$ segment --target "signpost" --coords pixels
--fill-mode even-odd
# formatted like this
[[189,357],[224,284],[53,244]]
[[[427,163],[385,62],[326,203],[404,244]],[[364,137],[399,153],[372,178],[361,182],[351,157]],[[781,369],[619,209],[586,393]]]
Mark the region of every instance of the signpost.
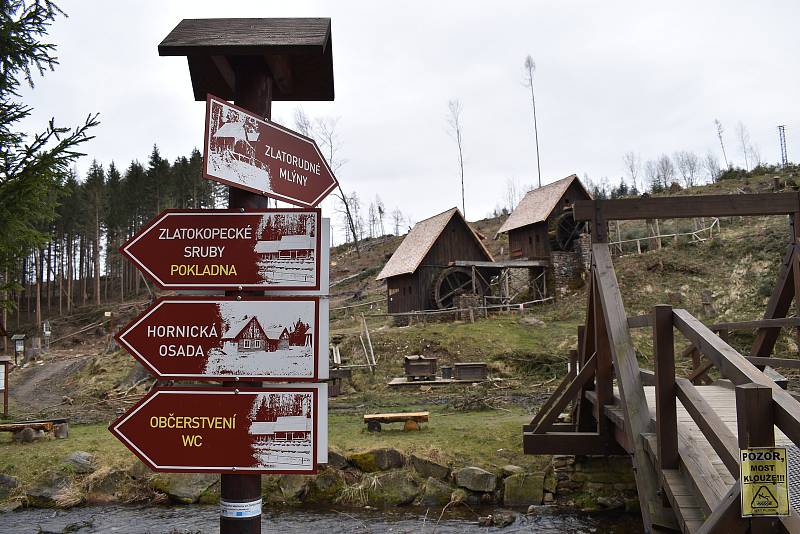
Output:
[[789,515],[789,502],[787,468],[787,453],[785,448],[765,447],[740,449],[740,472],[742,517],[776,517]]
[[255,289],[312,290],[320,288],[321,213],[315,209],[276,209],[268,210],[165,210],[119,250],[153,279],[161,289]]
[[325,386],[306,385],[302,387],[278,386],[259,388],[185,387],[160,388],[153,390],[125,414],[111,424],[110,431],[153,470],[171,472],[268,473],[301,474],[315,473],[319,454],[323,446],[327,451],[327,414],[323,400],[326,396]]
[[313,140],[260,117],[242,108],[230,104],[209,94],[207,100],[204,171],[206,178],[231,186],[299,205],[313,207],[318,205],[337,185],[336,178]]
[[254,297],[242,300],[232,297],[176,297],[162,298],[133,321],[116,336],[117,342],[162,380],[229,380],[308,381],[326,379],[328,375],[328,303],[316,297]]

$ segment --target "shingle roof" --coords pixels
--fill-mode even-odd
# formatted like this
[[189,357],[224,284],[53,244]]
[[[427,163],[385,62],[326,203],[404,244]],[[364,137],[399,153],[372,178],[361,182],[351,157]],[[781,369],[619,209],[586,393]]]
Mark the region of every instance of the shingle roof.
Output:
[[496,235],[518,228],[545,221],[549,217],[561,198],[573,182],[577,182],[590,199],[591,197],[575,174],[546,185],[540,188],[529,191],[498,230]]
[[429,251],[452,218],[456,215],[467,225],[475,240],[483,251],[489,261],[493,261],[491,255],[480,240],[466,222],[458,208],[454,207],[444,212],[419,222],[411,229],[375,280],[381,280],[394,276],[415,272]]

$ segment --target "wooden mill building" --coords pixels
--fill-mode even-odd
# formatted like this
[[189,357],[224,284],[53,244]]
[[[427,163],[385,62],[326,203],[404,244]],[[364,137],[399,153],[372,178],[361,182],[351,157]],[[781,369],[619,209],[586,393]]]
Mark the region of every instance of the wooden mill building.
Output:
[[433,283],[442,271],[457,260],[465,260],[493,262],[492,256],[466,221],[458,208],[452,208],[444,212],[419,222],[411,229],[378,276],[376,280],[387,280],[388,313],[397,313],[435,308],[432,293]]
[[550,260],[553,250],[571,251],[572,242],[579,236],[581,225],[577,224],[572,216],[572,207],[577,200],[592,200],[591,196],[575,174],[528,192],[499,229],[496,236],[507,232],[509,241],[509,255],[511,259]]

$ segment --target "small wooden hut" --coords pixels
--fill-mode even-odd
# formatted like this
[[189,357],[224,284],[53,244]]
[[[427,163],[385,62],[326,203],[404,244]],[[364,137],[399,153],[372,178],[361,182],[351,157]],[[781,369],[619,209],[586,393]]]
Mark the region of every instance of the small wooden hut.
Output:
[[466,221],[458,208],[452,208],[444,212],[419,222],[412,228],[379,274],[376,280],[387,280],[388,313],[398,313],[430,309],[434,309],[432,294],[433,283],[441,271],[457,260],[493,261],[492,256]]
[[575,174],[567,177],[527,193],[497,232],[496,236],[508,232],[509,244],[509,255],[511,259],[549,260],[553,250],[570,251],[572,243],[579,235],[581,225],[576,224],[571,209],[576,200],[592,200],[591,196]]

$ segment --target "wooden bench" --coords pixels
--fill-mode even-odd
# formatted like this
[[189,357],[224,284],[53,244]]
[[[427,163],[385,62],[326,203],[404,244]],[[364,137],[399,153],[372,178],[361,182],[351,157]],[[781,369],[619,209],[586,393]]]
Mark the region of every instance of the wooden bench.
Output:
[[368,432],[380,432],[382,423],[404,422],[404,431],[416,430],[420,430],[419,423],[428,422],[429,418],[429,411],[423,412],[390,413],[380,414],[370,414],[364,415],[364,421],[367,425]]
[[35,432],[52,433],[55,438],[64,438],[68,437],[69,429],[68,419],[52,419],[46,420],[28,421],[8,423],[0,423],[0,432],[12,432],[17,437],[23,437],[22,432],[29,428]]

